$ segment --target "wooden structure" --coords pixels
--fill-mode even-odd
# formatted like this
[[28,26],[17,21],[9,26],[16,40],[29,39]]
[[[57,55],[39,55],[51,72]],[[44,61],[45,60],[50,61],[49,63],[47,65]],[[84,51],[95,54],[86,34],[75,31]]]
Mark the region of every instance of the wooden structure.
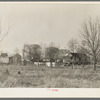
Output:
[[68,55],[63,57],[63,63],[74,64],[88,64],[89,62],[89,58],[86,54],[80,53],[69,53]]
[[0,63],[4,64],[8,64],[9,62],[9,58],[7,53],[1,53],[0,58]]
[[9,58],[9,64],[13,64],[17,65],[18,64],[22,64],[21,58],[21,54],[20,56],[18,53],[10,57]]

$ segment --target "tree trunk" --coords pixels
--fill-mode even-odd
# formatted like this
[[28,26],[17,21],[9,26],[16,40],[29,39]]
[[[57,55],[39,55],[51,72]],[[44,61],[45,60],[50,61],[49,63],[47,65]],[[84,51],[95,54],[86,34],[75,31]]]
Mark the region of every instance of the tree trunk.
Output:
[[72,69],[74,69],[74,63],[72,63]]
[[96,70],[96,62],[97,64],[96,56],[94,54],[94,70]]
[[52,69],[52,62],[50,62],[50,66]]
[[72,69],[74,69],[74,64],[75,62],[73,58],[71,62],[72,62]]
[[94,62],[94,69],[96,72],[96,64]]

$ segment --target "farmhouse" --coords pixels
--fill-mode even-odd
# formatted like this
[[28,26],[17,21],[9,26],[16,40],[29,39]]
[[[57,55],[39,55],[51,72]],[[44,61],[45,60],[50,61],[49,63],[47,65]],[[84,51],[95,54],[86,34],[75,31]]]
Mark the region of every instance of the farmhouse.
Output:
[[63,63],[67,63],[70,64],[68,63],[73,64],[71,63],[76,64],[88,64],[89,62],[89,58],[86,54],[80,53],[69,53],[68,55],[63,57]]
[[18,53],[14,55],[9,57],[9,64],[16,64],[14,65],[21,64],[21,62],[22,64],[21,55],[19,55]]
[[0,63],[4,64],[8,64],[9,62],[9,58],[7,53],[1,53],[0,58]]
[[68,53],[69,55],[69,50],[64,49],[60,49],[59,52],[59,57],[60,59],[67,55]]

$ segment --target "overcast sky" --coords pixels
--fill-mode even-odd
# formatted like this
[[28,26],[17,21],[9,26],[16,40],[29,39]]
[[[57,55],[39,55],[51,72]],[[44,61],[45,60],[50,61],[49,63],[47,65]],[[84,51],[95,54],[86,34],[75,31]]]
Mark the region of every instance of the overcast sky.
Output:
[[100,3],[98,4],[90,4],[74,3],[76,4],[68,3],[37,3],[33,2],[29,3],[1,3],[0,1],[0,16],[2,16],[2,28],[3,32],[2,33],[6,31],[7,29],[8,22],[10,21],[10,28],[9,32],[2,42],[0,44],[0,51],[8,52],[10,53],[14,52],[17,47],[20,51],[21,50],[24,44],[27,43],[32,44],[37,43],[39,44],[44,43],[48,44],[51,42],[56,42],[54,43],[62,48],[65,48],[67,43],[70,40],[68,39],[74,38],[79,39],[79,31],[81,27],[81,23],[86,19],[89,17],[100,17]]

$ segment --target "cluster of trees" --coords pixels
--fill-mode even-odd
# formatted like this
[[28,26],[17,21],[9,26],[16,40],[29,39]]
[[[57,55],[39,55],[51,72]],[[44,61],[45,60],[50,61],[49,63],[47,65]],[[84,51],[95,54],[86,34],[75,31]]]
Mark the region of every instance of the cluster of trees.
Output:
[[45,52],[43,56],[42,53],[42,47],[40,45],[36,44],[32,44],[28,45],[30,44],[25,44],[23,48],[23,59],[25,59],[32,62],[32,63],[40,61],[43,61],[44,56],[46,59],[50,59],[50,62],[56,61],[58,57],[59,49],[58,47],[51,45],[50,46],[45,48]]
[[[100,58],[99,56],[100,54],[100,19],[98,18],[89,18],[89,19],[84,21],[81,27],[81,32],[80,30],[81,38],[81,44],[79,44],[77,40],[72,38],[68,43],[67,46],[70,51],[71,52],[75,52],[86,53],[90,56],[91,56],[93,62],[94,68],[94,70],[96,70],[96,66],[97,62]],[[29,45],[25,44],[23,48],[23,58],[28,60],[32,62],[37,61],[38,61],[42,60],[43,56],[42,55],[42,47],[40,45],[36,44],[30,44],[32,45],[28,44]],[[59,48],[53,45],[49,45],[51,46],[45,48],[45,53],[44,53],[46,58],[49,59],[50,59],[51,63],[52,61],[56,61],[58,57],[59,49]],[[10,28],[10,23],[7,24],[7,28],[6,26],[5,29],[4,28],[2,25],[2,21],[0,18],[0,43],[8,33]],[[6,30],[4,31],[2,30]]]
[[[99,18],[89,18],[89,19],[84,21],[81,27],[81,32],[80,30],[81,38],[81,44],[79,44],[77,40],[72,38],[71,41],[70,39],[67,45],[69,51],[75,53],[73,52],[81,53],[85,53],[89,55],[90,57],[91,55],[92,62],[93,60],[94,70],[96,70],[96,64],[99,58],[99,56],[98,56],[100,53],[100,22]],[[36,44],[31,44],[33,45],[24,45],[23,51],[23,55],[24,59],[28,59],[28,60],[33,62],[36,61],[41,61],[43,57],[42,54],[42,49],[40,45]],[[56,59],[59,58],[59,49],[58,47],[54,45],[50,45],[49,47],[46,47],[44,51],[45,51],[45,58],[50,59],[50,63],[51,62],[58,60]]]
[[41,49],[40,45],[36,44],[32,44],[30,45],[24,45],[23,52],[23,58],[33,62],[35,61],[39,61],[41,58]]
[[100,19],[98,18],[89,18],[89,19],[84,21],[82,24],[80,33],[81,37],[81,44],[78,44],[77,40],[73,39],[72,39],[68,42],[68,46],[72,53],[73,52],[76,50],[77,52],[84,53],[88,54],[91,58],[94,66],[94,70],[96,70],[96,65],[99,59],[100,59],[99,55],[100,57]]

